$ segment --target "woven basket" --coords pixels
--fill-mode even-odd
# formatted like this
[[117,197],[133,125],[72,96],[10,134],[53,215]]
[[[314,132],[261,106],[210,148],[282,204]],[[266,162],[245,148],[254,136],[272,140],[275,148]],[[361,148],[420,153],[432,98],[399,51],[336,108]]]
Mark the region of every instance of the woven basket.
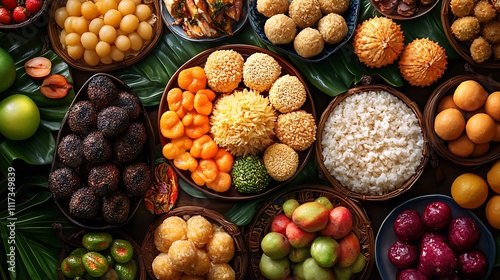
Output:
[[159,218],[149,226],[141,246],[141,249],[143,253],[142,261],[145,268],[151,279],[156,279],[152,270],[152,263],[155,257],[160,253],[156,248],[154,241],[154,233],[157,227],[167,218],[171,216],[178,216],[186,220],[191,216],[200,215],[204,217],[212,223],[222,227],[223,229],[233,237],[235,248],[235,254],[233,258],[229,263],[235,272],[236,274],[235,280],[241,280],[245,279],[248,266],[248,255],[246,246],[240,229],[234,224],[226,220],[223,215],[216,211],[196,206],[181,206],[173,209]]
[[90,72],[107,72],[123,68],[132,65],[141,60],[152,51],[161,37],[163,25],[159,3],[159,1],[145,0],[141,2],[148,5],[152,9],[154,24],[152,25],[153,29],[152,39],[148,42],[137,52],[127,53],[124,60],[119,62],[114,62],[110,64],[106,64],[100,63],[96,66],[90,66],[81,59],[77,60],[69,56],[67,52],[63,47],[59,39],[61,30],[55,21],[55,13],[58,8],[66,4],[67,0],[55,0],[50,7],[49,13],[48,32],[50,42],[56,54],[62,58],[67,63],[71,66],[79,70]]
[[435,89],[429,98],[425,106],[423,114],[424,118],[425,126],[427,128],[431,147],[440,156],[455,163],[466,166],[475,166],[495,160],[500,158],[500,142],[490,142],[490,147],[487,153],[478,157],[462,157],[454,155],[448,150],[446,142],[434,133],[434,121],[438,104],[444,96],[453,94],[457,86],[462,82],[468,80],[474,80],[483,85],[487,92],[500,91],[500,83],[489,77],[477,74],[466,74],[462,75],[456,76],[444,82]]
[[370,0],[371,5],[377,10],[377,12],[386,17],[390,18],[394,20],[402,21],[407,20],[411,20],[422,16],[426,14],[432,10],[437,4],[440,0],[434,0],[434,3],[433,3],[429,5],[421,5],[418,0],[417,3],[417,11],[411,16],[403,16],[397,13],[396,9],[391,13],[383,12],[385,11],[381,10],[378,4],[379,2],[374,0]]
[[[74,249],[83,247],[82,243],[82,239],[85,233],[92,232],[108,232],[112,235],[113,239],[124,239],[130,242],[134,249],[133,259],[137,264],[137,273],[135,279],[143,280],[147,279],[146,276],[146,271],[143,264],[142,260],[142,252],[140,247],[138,243],[130,236],[121,230],[101,231],[81,230],[67,237],[63,236],[61,225],[59,224],[55,224],[54,227],[56,231],[58,231],[59,238],[61,238],[64,246],[60,253],[59,258],[59,265]],[[65,277],[62,272],[60,266],[57,268],[58,280],[66,280],[71,279]]]
[[495,62],[492,58],[481,63],[478,63],[473,60],[470,53],[470,46],[471,42],[462,42],[458,40],[454,36],[451,31],[451,25],[456,18],[451,11],[450,6],[450,0],[443,0],[441,8],[441,20],[444,32],[449,42],[455,51],[465,60],[471,65],[479,68],[492,69],[500,69],[500,61],[496,60]]
[[365,257],[366,261],[366,265],[362,271],[352,275],[352,279],[370,279],[370,275],[375,261],[375,248],[374,250],[375,242],[373,228],[366,212],[359,204],[345,196],[344,194],[333,189],[329,186],[312,184],[310,185],[303,185],[294,187],[291,191],[264,203],[256,214],[252,222],[248,227],[248,242],[250,258],[250,275],[252,279],[257,280],[265,279],[260,272],[259,265],[261,257],[263,253],[260,244],[262,239],[270,230],[271,223],[274,217],[283,213],[282,205],[288,199],[294,198],[301,204],[305,202],[312,201],[321,196],[327,197],[334,206],[344,206],[348,208],[353,215],[354,226],[352,230],[359,239],[361,246],[361,251]]
[[[429,159],[429,148],[427,144],[428,140],[427,133],[424,127],[422,115],[417,105],[405,95],[398,91],[388,86],[382,85],[374,85],[359,86],[351,89],[345,93],[334,98],[323,113],[318,126],[316,141],[316,156],[319,167],[322,172],[335,189],[351,198],[358,200],[383,201],[397,196],[409,190],[423,172],[426,165]],[[336,106],[346,98],[352,95],[369,91],[385,91],[397,97],[407,105],[413,112],[416,116],[423,133],[424,143],[422,154],[423,156],[419,166],[414,174],[400,187],[382,195],[375,195],[363,194],[352,191],[346,187],[330,174],[324,164],[324,160],[322,154],[322,134],[326,121]]]
[[[0,31],[11,31],[16,30],[30,26],[30,28],[37,29],[41,28],[42,27],[47,23],[48,16],[48,12],[49,4],[53,1],[47,0],[43,0],[43,3],[41,9],[35,14],[31,16],[25,21],[20,23],[6,24],[1,24],[0,22]],[[34,24],[33,28],[30,24]],[[29,31],[30,34],[34,31]]]

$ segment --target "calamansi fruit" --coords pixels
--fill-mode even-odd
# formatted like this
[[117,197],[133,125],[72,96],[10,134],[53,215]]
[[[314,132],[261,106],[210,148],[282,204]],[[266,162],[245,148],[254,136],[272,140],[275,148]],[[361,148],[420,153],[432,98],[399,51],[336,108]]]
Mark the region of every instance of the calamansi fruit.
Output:
[[495,195],[489,199],[486,205],[485,210],[486,217],[491,226],[492,226],[497,229],[500,229],[500,214],[499,216],[500,210],[500,195]]
[[7,138],[13,140],[23,140],[28,138],[35,134],[40,123],[40,115],[38,107],[32,99],[25,95],[21,94],[15,94],[7,97],[0,101],[0,119],[2,120],[0,123],[0,133],[4,135]]
[[453,199],[457,204],[463,208],[469,209],[473,209],[477,208],[483,204],[486,200],[488,195],[488,186],[485,180],[480,176],[476,174],[472,173],[465,173],[458,176],[453,182],[451,188],[451,195]]
[[497,160],[489,169],[487,173],[487,182],[491,189],[498,194],[500,194],[500,160]]
[[0,49],[0,78],[1,76],[0,83],[0,93],[5,91],[6,90],[14,83],[16,76],[16,68],[15,63],[13,59],[8,52],[1,48]]

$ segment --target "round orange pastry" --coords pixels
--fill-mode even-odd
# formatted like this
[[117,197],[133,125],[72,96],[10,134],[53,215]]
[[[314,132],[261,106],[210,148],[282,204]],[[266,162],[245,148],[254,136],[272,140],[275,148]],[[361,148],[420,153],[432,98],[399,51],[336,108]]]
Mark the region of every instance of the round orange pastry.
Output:
[[444,49],[437,43],[426,38],[416,39],[408,44],[401,55],[399,62],[399,68],[404,79],[408,81],[413,86],[422,86],[420,87],[428,86],[441,77],[446,69],[447,61],[447,56]]
[[400,55],[404,48],[404,37],[399,24],[396,24],[393,20],[385,17],[375,17],[365,21],[361,24],[358,25],[353,41],[354,48],[354,52],[358,57],[361,62],[370,67],[377,68],[393,63]]

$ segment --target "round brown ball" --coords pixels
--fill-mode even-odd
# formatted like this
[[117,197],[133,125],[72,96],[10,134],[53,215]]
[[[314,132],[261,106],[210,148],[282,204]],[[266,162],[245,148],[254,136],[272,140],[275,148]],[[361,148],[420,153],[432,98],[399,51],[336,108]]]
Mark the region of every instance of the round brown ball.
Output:
[[158,279],[178,279],[182,276],[182,272],[177,270],[172,266],[170,258],[167,253],[160,253],[160,254],[156,256],[153,260],[152,265],[152,269],[154,276]]
[[498,21],[492,21],[487,23],[483,26],[481,30],[481,34],[484,38],[487,41],[492,44],[500,43],[500,22]]
[[154,235],[154,243],[157,250],[161,252],[167,253],[172,243],[178,240],[187,240],[187,224],[185,220],[177,216],[170,216],[165,219],[155,230]]
[[58,145],[57,150],[57,154],[61,162],[65,165],[76,168],[82,163],[84,158],[83,153],[83,141],[78,135],[74,134],[68,134],[62,138]]
[[297,32],[297,28],[295,22],[291,18],[284,14],[277,14],[267,19],[264,25],[264,32],[267,38],[271,43],[276,45],[287,44],[293,42]]
[[275,143],[267,148],[264,153],[263,157],[263,161],[267,171],[272,178],[279,182],[285,181],[291,178],[295,173],[298,167],[299,163],[299,157],[297,152],[292,148],[285,144],[281,143]]
[[497,13],[496,10],[491,3],[490,4],[488,0],[480,0],[475,6],[473,10],[473,14],[481,23],[485,23],[495,19]]
[[208,86],[217,93],[228,93],[237,88],[243,77],[243,70],[244,60],[241,54],[233,50],[218,50],[211,53],[207,58],[204,68],[206,74]]
[[478,38],[474,39],[470,47],[470,51],[472,59],[477,63],[481,63],[487,60],[491,57],[492,53],[491,45],[489,44],[487,40],[480,36]]
[[297,27],[302,28],[310,27],[317,23],[317,22],[322,16],[322,14],[319,2],[316,0],[292,0],[290,4],[288,13],[295,23]]
[[298,33],[293,42],[294,48],[298,55],[305,58],[309,58],[317,55],[321,53],[324,49],[324,41],[322,36],[318,30],[310,27],[308,27],[303,29]]
[[60,168],[53,170],[49,175],[48,183],[49,189],[54,197],[58,199],[66,200],[70,198],[76,190],[78,190],[81,186],[81,181],[76,171],[69,167],[64,166]]
[[213,227],[211,223],[204,217],[200,215],[196,215],[189,218],[186,223],[187,225],[187,237],[196,247],[201,248],[208,242],[211,237],[213,233]]
[[223,231],[215,231],[205,246],[206,251],[213,263],[226,263],[230,261],[233,257],[235,252],[235,248],[233,238],[227,232]]
[[251,89],[255,90],[260,92],[269,90],[269,89],[279,76],[281,72],[281,67],[277,61],[271,56],[265,53],[258,52],[254,53],[247,58],[244,64],[243,71],[243,80],[245,85]]
[[186,272],[187,271],[191,271],[197,259],[197,253],[196,248],[192,242],[188,240],[178,240],[173,242],[168,251],[168,255],[173,268],[178,271]]
[[303,151],[313,144],[316,138],[316,125],[315,120],[312,114],[303,110],[299,110],[288,113],[279,115],[275,127],[275,133],[280,142],[288,145],[297,151]]
[[451,0],[450,3],[450,7],[452,14],[456,16],[457,17],[463,17],[472,14],[474,8],[475,2],[475,0]]
[[480,32],[480,23],[478,19],[472,16],[467,16],[456,19],[452,24],[451,27],[452,34],[460,41],[468,41],[472,40],[477,37]]
[[345,20],[341,15],[334,13],[329,13],[321,18],[318,22],[317,28],[319,32],[320,32],[322,36],[324,41],[329,44],[336,44],[340,42],[344,39],[348,32],[348,28],[347,24]]
[[235,272],[231,266],[229,264],[225,263],[216,263],[211,266],[211,268],[206,276],[206,280],[234,280],[235,278]]
[[281,113],[287,113],[299,109],[303,105],[306,100],[307,93],[305,87],[299,79],[298,77],[287,74],[280,77],[274,82],[269,91],[269,100],[272,106]]
[[335,13],[340,14],[344,13],[348,8],[350,4],[350,0],[318,0],[321,10],[323,14]]
[[270,17],[277,14],[284,14],[288,12],[289,5],[289,1],[287,0],[257,0],[256,7],[258,12],[269,18]]

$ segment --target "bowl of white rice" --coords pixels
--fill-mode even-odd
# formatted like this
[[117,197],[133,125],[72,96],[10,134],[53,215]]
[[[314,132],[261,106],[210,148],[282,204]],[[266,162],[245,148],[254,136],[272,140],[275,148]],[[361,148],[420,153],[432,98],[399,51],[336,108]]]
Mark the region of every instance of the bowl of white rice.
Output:
[[345,93],[334,98],[323,113],[320,120],[317,131],[316,154],[320,169],[333,187],[352,198],[360,200],[387,200],[409,190],[422,173],[428,161],[429,153],[427,133],[423,126],[422,115],[417,105],[402,93],[390,87],[382,85],[369,85],[353,88]]

